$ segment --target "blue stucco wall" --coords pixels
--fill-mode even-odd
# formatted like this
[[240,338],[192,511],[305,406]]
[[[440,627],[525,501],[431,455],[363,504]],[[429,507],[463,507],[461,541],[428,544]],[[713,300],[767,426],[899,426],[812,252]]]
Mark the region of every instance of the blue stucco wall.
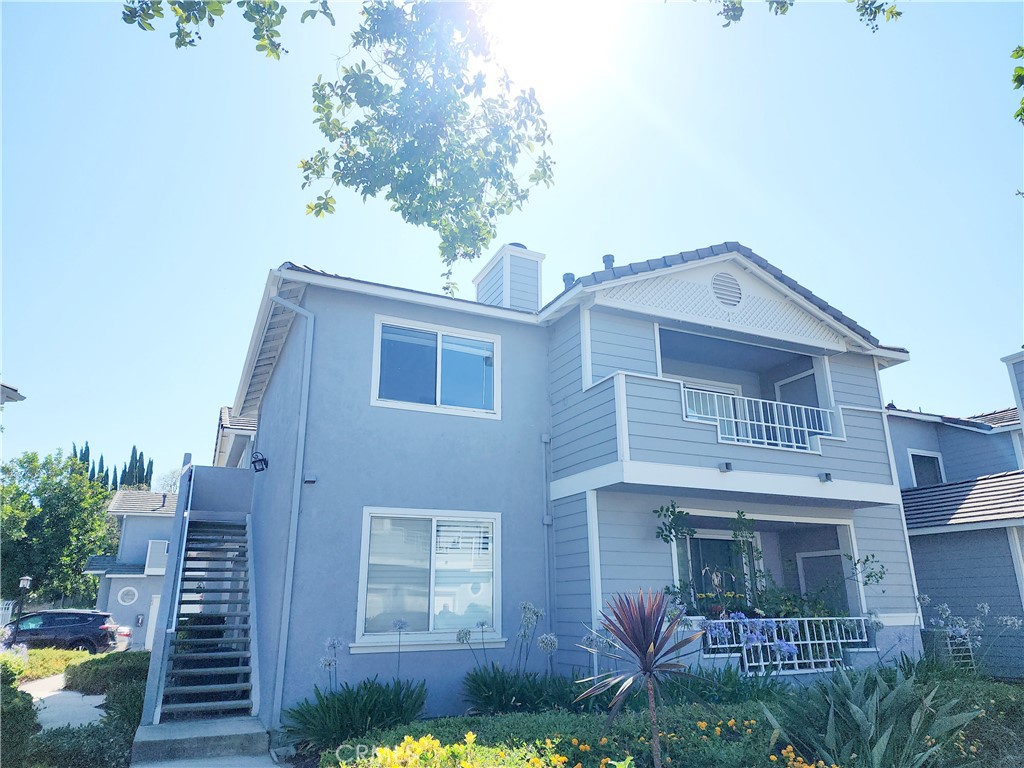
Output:
[[136,515],[125,515],[121,528],[121,535],[118,554],[118,561],[122,563],[141,564],[146,562],[149,539],[170,541],[174,525],[174,517],[172,513],[159,517]]
[[[131,577],[101,578],[105,585],[99,596],[98,609],[110,613],[117,625],[132,627],[132,636],[130,646],[132,650],[143,650],[149,623],[155,619],[150,613],[152,597],[161,593],[163,582],[163,576],[139,576]],[[122,605],[117,598],[120,592],[128,587],[134,588],[138,594],[136,600],[128,605]],[[137,627],[136,620],[142,614],[142,625]],[[157,632],[154,640],[162,640],[162,636]]]
[[[312,694],[313,685],[327,682],[319,663],[328,636],[351,644],[356,634],[356,604],[363,512],[365,506],[494,512],[501,514],[502,552],[502,632],[514,638],[521,601],[545,604],[543,547],[544,483],[524,480],[544,477],[544,446],[540,437],[548,431],[546,380],[536,374],[546,368],[547,348],[544,331],[536,327],[368,298],[352,294],[309,288],[302,303],[317,316],[304,472],[317,475],[317,483],[303,486],[292,606],[284,688],[285,707]],[[501,335],[502,419],[496,420],[370,406],[374,313]],[[281,603],[279,582],[284,555],[291,487],[287,469],[294,456],[294,421],[298,402],[297,379],[301,366],[301,321],[297,321],[263,402],[258,445],[271,459],[271,468],[258,480],[253,515],[256,567],[263,574],[258,583],[262,690],[273,677]],[[474,663],[468,649],[420,652],[404,647],[402,671],[413,670],[428,682],[428,713],[462,711],[461,679]],[[350,654],[346,648],[341,654],[338,676],[350,682],[377,675],[387,679],[397,672],[396,653]],[[489,659],[503,660],[511,654],[511,641],[505,650],[488,650]]]

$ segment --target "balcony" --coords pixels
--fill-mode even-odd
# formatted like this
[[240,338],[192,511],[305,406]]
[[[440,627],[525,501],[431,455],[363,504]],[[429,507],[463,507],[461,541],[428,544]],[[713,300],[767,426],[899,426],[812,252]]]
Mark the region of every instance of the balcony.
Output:
[[833,413],[829,410],[808,406],[732,395],[684,386],[685,420],[717,424],[719,442],[803,451],[819,451],[818,436],[833,437]]

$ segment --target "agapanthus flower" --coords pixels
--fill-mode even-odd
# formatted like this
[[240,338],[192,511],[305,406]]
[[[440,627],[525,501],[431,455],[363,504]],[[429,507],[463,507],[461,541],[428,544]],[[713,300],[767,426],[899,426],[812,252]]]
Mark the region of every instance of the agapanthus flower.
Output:
[[457,643],[464,644],[468,644],[471,639],[471,630],[467,628],[463,628],[456,631],[456,639]]
[[322,669],[326,669],[328,670],[333,669],[337,667],[337,658],[325,656],[320,658],[319,665]]
[[392,626],[395,631],[400,633],[406,631],[408,628],[408,623],[405,619],[401,618],[397,618],[392,622]]
[[537,639],[538,647],[545,652],[550,655],[556,652],[558,648],[558,640],[557,636],[551,633],[547,633],[540,635]]
[[777,653],[788,658],[795,658],[798,654],[798,649],[794,644],[780,639],[775,641],[774,646]]
[[344,642],[341,638],[335,637],[328,637],[325,642],[325,648],[328,650],[336,650],[340,648],[344,647]]

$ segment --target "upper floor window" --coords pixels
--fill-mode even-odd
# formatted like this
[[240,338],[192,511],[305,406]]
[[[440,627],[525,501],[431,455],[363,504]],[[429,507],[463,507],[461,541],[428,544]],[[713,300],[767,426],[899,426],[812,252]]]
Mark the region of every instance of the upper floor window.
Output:
[[444,411],[488,418],[500,418],[500,372],[499,367],[500,341],[499,337],[449,328],[378,317],[376,327],[372,404],[406,409]]
[[913,483],[915,487],[936,485],[945,482],[944,471],[941,458],[941,454],[927,451],[919,451],[911,449],[909,452]]

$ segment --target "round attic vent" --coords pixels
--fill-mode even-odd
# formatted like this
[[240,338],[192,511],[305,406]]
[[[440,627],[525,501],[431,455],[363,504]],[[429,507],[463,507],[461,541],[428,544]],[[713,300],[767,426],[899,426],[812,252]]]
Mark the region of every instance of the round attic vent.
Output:
[[713,277],[711,283],[713,292],[717,300],[722,304],[728,307],[734,307],[738,305],[742,299],[742,291],[739,282],[731,275],[727,273],[716,273]]

